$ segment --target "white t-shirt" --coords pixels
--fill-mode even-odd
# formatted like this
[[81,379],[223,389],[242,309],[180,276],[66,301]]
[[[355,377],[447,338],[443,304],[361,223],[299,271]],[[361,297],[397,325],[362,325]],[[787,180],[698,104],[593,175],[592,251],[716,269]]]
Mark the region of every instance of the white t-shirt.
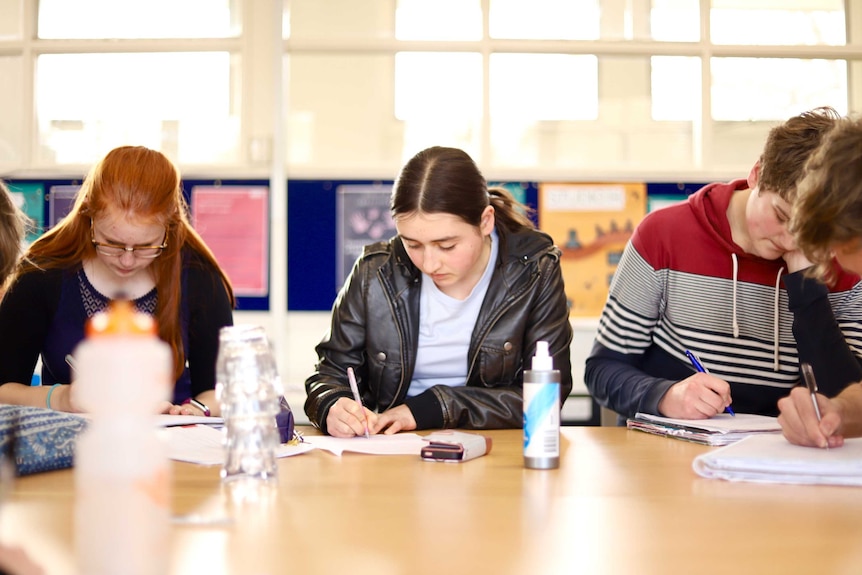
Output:
[[421,289],[418,346],[416,364],[407,395],[413,397],[436,385],[461,386],[465,384],[468,368],[467,354],[473,330],[493,273],[499,250],[498,236],[495,229],[491,234],[491,252],[484,273],[467,298],[463,300],[454,299],[440,291],[431,278],[424,274]]

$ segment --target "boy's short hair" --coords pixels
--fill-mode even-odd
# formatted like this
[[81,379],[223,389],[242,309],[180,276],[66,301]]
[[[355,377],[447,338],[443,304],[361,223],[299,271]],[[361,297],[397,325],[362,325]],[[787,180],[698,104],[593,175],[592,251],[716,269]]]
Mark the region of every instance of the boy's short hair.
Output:
[[825,138],[806,164],[803,176],[797,186],[796,200],[788,229],[795,235],[798,246],[819,268],[820,274],[827,277],[832,258],[832,249],[834,245],[862,239],[862,118],[842,118]]
[[796,197],[797,183],[802,176],[805,164],[809,157],[818,147],[823,138],[834,126],[841,117],[832,107],[818,107],[795,116],[770,130],[760,158],[760,168],[758,180],[759,189],[775,192],[783,199],[792,204]]

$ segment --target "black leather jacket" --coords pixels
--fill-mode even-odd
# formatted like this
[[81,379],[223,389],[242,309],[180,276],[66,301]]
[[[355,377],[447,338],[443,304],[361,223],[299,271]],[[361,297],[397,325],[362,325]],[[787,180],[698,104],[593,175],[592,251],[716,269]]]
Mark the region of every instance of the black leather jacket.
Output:
[[561,404],[572,389],[570,350],[572,333],[560,264],[560,253],[547,235],[531,229],[513,233],[497,226],[500,243],[498,260],[472,334],[468,353],[469,369],[465,385],[454,387],[437,385],[410,399],[406,395],[412,379],[418,339],[421,273],[411,262],[399,238],[366,246],[334,303],[330,329],[316,348],[319,359],[316,372],[306,380],[305,411],[311,422],[325,432],[328,409],[341,397],[352,398],[345,368],[354,367],[364,406],[381,413],[404,402],[410,408],[419,429],[440,428],[464,428],[481,429],[522,427],[522,372],[529,367],[538,340],[548,341],[555,368],[561,372]]

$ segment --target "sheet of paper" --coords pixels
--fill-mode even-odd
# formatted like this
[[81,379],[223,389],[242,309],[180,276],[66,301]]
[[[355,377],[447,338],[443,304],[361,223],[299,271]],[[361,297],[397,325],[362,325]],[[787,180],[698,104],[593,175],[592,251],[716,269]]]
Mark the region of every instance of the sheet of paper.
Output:
[[[223,425],[223,418],[219,417],[196,416],[188,415],[177,415],[159,414],[154,416],[154,423],[156,427],[168,427],[192,425],[205,425],[219,427]],[[77,415],[85,419],[90,420],[93,418],[92,414],[86,413],[78,413]]]
[[161,414],[157,416],[157,425],[160,427],[166,427],[192,425],[198,424],[212,426],[219,426],[223,425],[223,419],[220,417],[194,416],[190,415],[171,415]]
[[[161,432],[167,435],[168,453],[171,459],[204,465],[222,465],[225,459],[225,452],[222,443],[222,431],[212,426],[206,425],[193,425],[184,427],[178,426],[167,427]],[[282,444],[277,448],[276,457],[285,457],[302,454],[311,450],[315,447],[307,442],[296,445]]]
[[305,440],[317,448],[326,450],[340,457],[344,451],[380,455],[419,455],[422,448],[427,442],[419,435],[411,433],[401,433],[393,435],[373,435],[369,438],[358,436],[351,438],[339,438],[328,436],[306,436]]
[[724,479],[732,481],[748,481],[768,483],[818,484],[847,485],[862,486],[862,439],[846,439],[843,447],[831,449],[821,449],[792,445],[782,435],[770,434],[755,434],[731,445],[697,456],[693,462],[693,470],[703,477]]
[[723,412],[708,419],[700,420],[676,419],[641,413],[637,413],[635,418],[687,429],[696,429],[716,433],[769,432],[782,430],[775,417],[753,414],[737,413],[735,417]]

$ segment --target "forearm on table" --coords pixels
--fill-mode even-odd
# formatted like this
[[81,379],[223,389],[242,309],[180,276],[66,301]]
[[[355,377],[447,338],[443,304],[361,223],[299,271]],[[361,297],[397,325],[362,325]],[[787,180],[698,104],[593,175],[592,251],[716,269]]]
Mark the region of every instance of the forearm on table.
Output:
[[39,407],[43,408],[48,407],[48,397],[50,393],[50,408],[61,411],[70,411],[69,398],[70,385],[48,386],[32,386],[14,382],[7,382],[0,386],[0,403],[6,404]]

